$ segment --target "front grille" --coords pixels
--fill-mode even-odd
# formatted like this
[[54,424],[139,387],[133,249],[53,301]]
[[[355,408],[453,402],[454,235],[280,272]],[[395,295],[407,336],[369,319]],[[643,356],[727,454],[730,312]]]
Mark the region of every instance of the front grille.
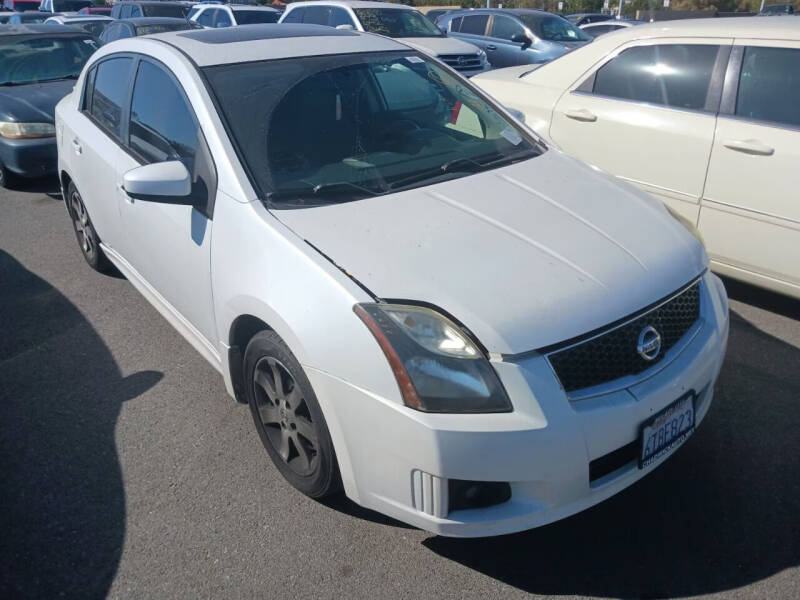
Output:
[[481,61],[477,54],[468,54],[466,55],[440,55],[439,57],[445,64],[458,71],[474,70],[481,67]]
[[[638,374],[659,363],[667,352],[681,339],[699,318],[700,308],[699,282],[695,282],[683,291],[639,315],[633,316],[621,325],[593,335],[584,341],[578,341],[560,350],[553,350],[547,357],[566,392],[573,392],[612,381],[626,376]],[[648,326],[652,326],[661,335],[661,349],[655,359],[648,361],[640,355],[637,349],[640,333]]]

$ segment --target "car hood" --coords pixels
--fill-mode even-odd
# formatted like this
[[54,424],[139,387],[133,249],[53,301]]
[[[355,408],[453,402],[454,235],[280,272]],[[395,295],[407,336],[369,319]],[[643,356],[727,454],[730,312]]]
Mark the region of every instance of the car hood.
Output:
[[480,73],[470,78],[473,82],[488,81],[512,81],[523,78],[526,75],[542,67],[545,63],[537,63],[535,64],[527,64],[498,69],[494,69]]
[[398,42],[403,43],[430,55],[436,56],[454,54],[477,54],[479,48],[472,44],[450,37],[412,37],[410,38],[396,38]]
[[708,261],[701,245],[655,199],[552,149],[539,157],[507,167],[404,192],[336,205],[303,209],[273,210],[280,220],[381,299],[432,303],[448,312],[470,329],[490,352],[511,355],[548,346],[610,324],[665,297],[702,273]]
[[0,88],[0,121],[37,122],[54,123],[54,110],[57,103],[73,89],[75,81],[70,79],[33,84]]

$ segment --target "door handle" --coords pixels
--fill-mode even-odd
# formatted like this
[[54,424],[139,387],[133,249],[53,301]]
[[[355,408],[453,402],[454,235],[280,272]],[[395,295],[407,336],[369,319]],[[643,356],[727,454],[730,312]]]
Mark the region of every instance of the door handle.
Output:
[[571,110],[567,110],[564,112],[565,116],[571,119],[582,122],[593,122],[597,121],[597,116],[585,109],[575,109]]
[[751,155],[766,156],[770,156],[774,154],[774,148],[768,146],[757,140],[750,139],[746,140],[724,140],[722,143],[725,147],[735,151]]
[[73,139],[72,141],[72,145],[74,152],[78,155],[82,154],[82,147],[81,145],[77,139]]
[[494,51],[498,49],[497,48],[495,45],[491,45],[491,44],[486,46],[486,50],[490,51]]

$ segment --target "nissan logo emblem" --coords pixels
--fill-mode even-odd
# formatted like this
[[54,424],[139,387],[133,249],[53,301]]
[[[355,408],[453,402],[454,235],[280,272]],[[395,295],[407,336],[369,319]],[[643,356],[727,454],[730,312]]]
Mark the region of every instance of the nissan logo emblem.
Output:
[[638,354],[646,361],[652,361],[658,357],[660,353],[662,343],[661,336],[657,330],[651,326],[644,327],[638,336],[637,350]]

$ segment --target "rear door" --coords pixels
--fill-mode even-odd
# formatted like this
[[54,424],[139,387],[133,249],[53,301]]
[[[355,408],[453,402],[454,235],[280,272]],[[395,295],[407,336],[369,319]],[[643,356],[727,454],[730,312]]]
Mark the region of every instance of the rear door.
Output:
[[466,15],[452,19],[450,27],[454,37],[475,45],[485,51],[488,41],[486,36],[489,22],[490,14],[477,14]]
[[131,83],[133,60],[130,56],[114,55],[106,59],[95,63],[87,73],[81,108],[79,112],[66,111],[61,152],[66,153],[69,172],[83,200],[98,234],[105,244],[113,248],[119,248],[123,236],[119,224],[119,211],[114,197],[115,181],[115,170],[123,152],[120,148],[125,97]]
[[485,49],[489,61],[493,67],[498,68],[514,66],[521,64],[527,64],[526,56],[520,43],[511,41],[514,36],[519,34],[526,35],[524,27],[516,20],[507,16],[494,14],[489,25],[489,33]]
[[733,275],[759,274],[766,286],[775,279],[792,288],[794,293],[800,293],[800,194],[797,175],[800,164],[800,42],[758,40],[737,40],[734,47],[708,171],[699,224],[712,260],[727,265]]
[[624,47],[562,96],[556,105],[551,122],[550,136],[564,151],[633,183],[654,194],[696,224],[708,163],[731,40],[705,40],[666,39],[644,44],[634,42]]

